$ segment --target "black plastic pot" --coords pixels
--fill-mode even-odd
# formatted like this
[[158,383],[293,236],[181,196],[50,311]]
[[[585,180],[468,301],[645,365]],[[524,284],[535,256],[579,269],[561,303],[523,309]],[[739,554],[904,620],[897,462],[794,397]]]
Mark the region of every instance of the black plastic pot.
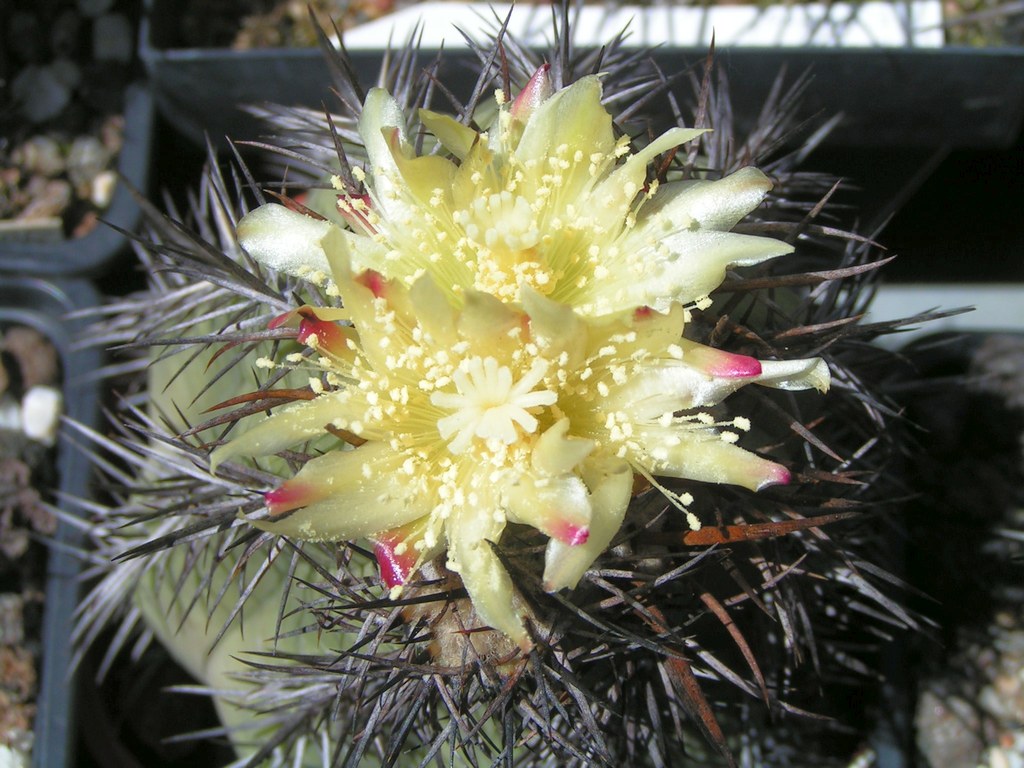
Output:
[[[190,49],[158,47],[167,23],[165,5],[158,2],[152,14],[144,19],[141,28],[140,56],[144,63],[159,111],[175,129],[197,144],[205,145],[208,140],[222,149],[229,140],[254,140],[266,134],[265,128],[244,111],[246,105],[269,103],[317,107],[331,100],[329,71],[323,54],[319,49],[267,49],[247,51],[224,49]],[[362,82],[375,82],[381,59],[380,53],[352,55]]]
[[[82,530],[60,521],[47,560],[47,581],[44,613],[40,681],[32,762],[33,768],[70,768],[75,765],[72,741],[75,729],[74,684],[70,666],[72,618],[77,602],[82,559],[73,551],[82,545]],[[80,330],[78,321],[67,319],[68,313],[96,305],[100,298],[89,283],[79,280],[48,280],[26,277],[3,277],[0,281],[0,323],[29,326],[44,334],[54,344],[61,362],[65,416],[87,426],[95,426],[98,418],[98,381],[90,376],[101,366],[100,350],[75,348],[71,343]],[[57,473],[59,480],[55,503],[68,512],[73,511],[68,499],[83,499],[89,496],[90,463],[87,457],[62,429],[57,446]]]
[[[783,67],[794,77],[808,70],[815,79],[800,108],[805,117],[845,114],[845,120],[827,140],[837,146],[900,149],[1007,147],[1018,135],[1024,116],[1024,48],[763,48],[718,48],[717,59],[729,79],[739,133],[755,120]],[[316,49],[266,49],[241,51],[222,48],[183,48],[179,0],[148,0],[139,47],[161,110],[176,127],[194,139],[253,138],[259,131],[238,105],[267,102],[316,107],[331,98],[329,73],[323,55]],[[458,95],[467,95],[475,82],[478,61],[470,52],[447,50],[441,80]],[[699,71],[707,57],[706,48],[658,48],[652,57],[668,77],[689,70]],[[383,52],[350,51],[355,67],[366,83],[375,82]],[[431,61],[437,52],[424,50],[422,61]],[[690,93],[685,80],[676,88],[680,94]]]
[[[851,203],[861,212],[863,229],[870,231],[893,215],[914,193],[947,154],[956,149],[1003,149],[1013,144],[1024,121],[1024,49],[800,48],[719,48],[716,54],[720,70],[728,77],[737,133],[742,136],[756,119],[783,68],[792,79],[807,71],[813,78],[800,107],[800,117],[819,122],[839,113],[845,117],[823,144],[829,163],[828,171],[852,178],[860,191]],[[329,69],[322,53],[314,49],[270,49],[246,51],[182,47],[178,0],[149,0],[141,29],[140,49],[160,111],[174,127],[194,142],[226,146],[226,139],[251,140],[264,137],[266,129],[243,110],[244,105],[272,103],[315,108],[334,103]],[[478,65],[472,53],[447,50],[439,76],[456,95],[465,98],[472,90]],[[667,76],[701,71],[708,52],[702,48],[659,48],[652,57]],[[376,83],[382,52],[350,51],[354,67],[364,83]],[[683,102],[692,100],[689,79],[681,77],[672,89]],[[422,61],[432,61],[436,51],[424,51]]]
[[[139,221],[140,211],[128,187],[120,182],[107,210],[101,214],[102,222],[85,236],[56,243],[0,242],[0,274],[36,275],[49,277],[96,276],[126,245],[125,237],[114,228],[132,231]],[[120,176],[136,189],[145,190],[148,180],[153,129],[153,100],[149,91],[142,83],[129,86],[125,94],[125,118],[124,139],[117,166]]]
[[[728,76],[739,132],[755,120],[781,69],[786,68],[793,77],[808,70],[815,79],[800,109],[804,117],[844,114],[846,118],[827,140],[834,146],[894,149],[999,148],[1009,145],[1017,136],[1024,117],[1024,49],[777,49],[737,48],[717,50],[718,62]],[[314,49],[267,49],[246,51],[176,47],[174,0],[153,0],[149,15],[143,20],[140,53],[152,83],[159,108],[177,128],[194,140],[252,139],[261,129],[240,109],[241,105],[268,102],[317,108],[331,97],[329,72],[322,53]],[[470,53],[447,51],[441,79],[458,95],[467,95],[475,82],[476,60]],[[702,66],[708,51],[697,48],[660,48],[652,57],[668,76]],[[382,56],[381,52],[351,51],[351,59],[364,82],[375,83]],[[675,88],[681,95],[690,93],[685,81]],[[436,51],[423,51],[423,61],[431,61]]]

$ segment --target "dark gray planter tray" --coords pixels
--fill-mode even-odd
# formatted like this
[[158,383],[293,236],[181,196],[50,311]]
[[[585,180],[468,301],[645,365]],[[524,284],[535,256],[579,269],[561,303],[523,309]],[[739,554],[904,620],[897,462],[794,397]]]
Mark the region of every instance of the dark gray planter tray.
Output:
[[[781,68],[785,67],[792,78],[809,70],[814,78],[801,109],[805,116],[844,114],[847,118],[828,140],[834,146],[930,149],[1005,147],[1017,137],[1024,115],[1024,49],[910,48],[745,48],[718,49],[718,64],[729,78],[738,129],[754,121]],[[261,129],[238,105],[268,102],[315,107],[332,103],[329,72],[322,54],[316,49],[266,49],[249,51],[181,48],[177,0],[149,0],[141,28],[140,51],[160,109],[177,128],[195,141],[257,138]],[[450,89],[464,96],[471,90],[477,65],[472,53],[448,50],[445,55],[441,78]],[[693,68],[699,72],[708,52],[702,48],[661,48],[653,58],[668,76]],[[375,83],[382,55],[380,51],[351,51],[352,60],[364,83]],[[674,89],[685,97],[690,91],[685,80]],[[431,61],[436,51],[423,51],[422,61]]]
[[[69,768],[76,765],[72,751],[74,724],[74,685],[71,673],[71,642],[72,616],[76,607],[82,561],[73,550],[82,544],[82,530],[60,522],[47,561],[47,580],[43,624],[41,670],[32,764],[33,768]],[[0,277],[0,323],[25,325],[43,333],[57,349],[61,361],[65,417],[88,426],[95,426],[98,416],[98,382],[90,377],[101,366],[100,350],[73,348],[72,341],[80,330],[78,322],[65,319],[67,313],[99,304],[98,295],[89,283],[79,280],[51,281],[27,277]],[[58,505],[67,510],[69,498],[86,498],[89,493],[89,459],[62,429],[57,445]]]
[[[862,231],[874,231],[900,209],[949,153],[956,150],[1002,150],[1014,144],[1024,123],[1024,49],[1018,48],[858,48],[718,48],[718,69],[728,78],[737,135],[745,135],[755,121],[783,68],[791,82],[807,71],[812,75],[798,114],[814,127],[840,112],[844,120],[829,134],[816,157],[827,153],[830,171],[850,180],[854,195],[841,201],[858,209]],[[227,140],[266,139],[266,128],[244,111],[243,106],[270,103],[316,108],[335,105],[329,69],[323,54],[317,49],[267,49],[250,51],[181,48],[176,0],[150,0],[141,28],[140,53],[149,75],[158,107],[170,124],[196,145],[227,146]],[[672,90],[683,103],[693,102],[688,73],[700,74],[708,53],[704,48],[661,48],[652,57],[666,76],[680,75]],[[465,98],[472,89],[478,65],[471,52],[447,50],[439,78],[459,97]],[[378,51],[350,51],[353,66],[364,84],[375,83],[383,54]],[[424,50],[420,60],[431,62],[437,52]]]

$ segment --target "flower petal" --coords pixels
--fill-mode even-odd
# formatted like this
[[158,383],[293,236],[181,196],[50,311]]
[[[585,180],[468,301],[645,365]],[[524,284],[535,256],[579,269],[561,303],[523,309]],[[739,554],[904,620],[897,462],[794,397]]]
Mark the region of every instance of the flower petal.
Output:
[[423,274],[412,286],[409,292],[409,296],[421,328],[437,346],[444,348],[453,345],[457,341],[456,326],[456,313],[449,300],[437,285],[431,274]]
[[656,359],[640,363],[640,370],[623,386],[613,390],[610,398],[618,408],[637,420],[652,420],[677,411],[717,404],[746,384],[757,382],[762,371],[762,363],[755,358],[729,353],[679,337],[675,343],[682,352],[682,359]]
[[278,534],[314,541],[349,541],[405,525],[430,513],[432,502],[415,481],[400,470],[408,455],[392,450],[387,444],[371,442],[352,450],[335,450],[307,462],[297,474],[269,496],[268,501],[272,512],[283,514],[296,504],[305,505],[280,519],[254,519],[249,521],[256,527]]
[[591,517],[591,510],[586,487],[581,479],[572,473],[550,478],[538,478],[525,474],[505,489],[505,501],[509,521],[530,525],[550,537],[571,545],[581,544],[588,539]]
[[582,316],[595,318],[632,311],[639,307],[649,307],[660,312],[667,312],[673,302],[687,304],[709,294],[723,282],[727,268],[734,266],[748,266],[792,252],[793,247],[781,241],[770,238],[724,232],[698,230],[656,233],[649,230],[641,240],[634,234],[624,238],[619,257],[608,262],[609,278],[604,280],[591,279],[572,291],[572,305]]
[[465,304],[457,320],[458,333],[462,338],[480,347],[482,352],[492,348],[512,329],[523,324],[525,317],[522,313],[517,312],[490,294],[468,289],[465,293]]
[[323,234],[317,245],[325,256],[330,272],[336,283],[339,283],[339,266],[345,264],[348,271],[363,272],[369,270],[380,272],[384,271],[388,264],[387,255],[387,248],[372,238],[333,226]]
[[358,131],[364,143],[373,174],[373,187],[376,201],[385,220],[395,217],[404,206],[396,202],[396,185],[399,179],[398,169],[395,164],[389,139],[396,136],[400,147],[408,146],[405,131],[405,117],[396,100],[383,88],[371,88],[366,97],[358,124]]
[[685,339],[681,339],[678,343],[683,350],[686,364],[710,377],[726,379],[755,379],[762,374],[763,368],[761,361],[749,356],[732,353]]
[[772,186],[771,181],[758,169],[747,166],[719,180],[671,183],[663,186],[649,204],[642,209],[640,226],[664,227],[666,222],[677,228],[695,228],[725,231],[731,229],[760,204]]
[[431,517],[423,517],[402,526],[368,536],[374,545],[374,553],[379,567],[382,580],[389,589],[405,584],[419,564],[439,555],[443,550],[441,543],[437,541],[432,548],[427,546],[426,534],[431,525]]
[[704,398],[704,389],[713,386],[716,382],[680,361],[670,360],[659,360],[639,364],[639,370],[621,386],[613,387],[605,401],[609,410],[623,412],[636,422],[653,421],[664,415],[693,407],[695,402]]
[[772,485],[789,483],[791,475],[786,468],[723,440],[718,432],[710,429],[681,430],[677,428],[644,426],[640,443],[645,447],[642,455],[632,455],[629,457],[651,474],[718,484],[731,484],[757,491]]
[[621,525],[630,501],[633,482],[633,472],[626,462],[615,459],[604,458],[599,460],[587,461],[583,467],[583,479],[589,490],[591,517],[589,537],[585,543],[570,545],[553,538],[549,541],[545,555],[545,568],[543,576],[544,590],[551,592],[564,588],[574,588],[583,574],[603,551],[608,547]]
[[513,117],[521,121],[527,121],[536,109],[541,104],[553,95],[554,89],[550,74],[550,64],[544,63],[533,74],[527,84],[516,97],[511,106],[510,111]]
[[305,277],[314,270],[330,275],[330,268],[319,242],[329,230],[337,228],[330,221],[316,219],[289,209],[277,203],[267,203],[244,215],[237,225],[237,235],[239,243],[261,266],[296,277]]
[[567,156],[571,158],[578,149],[588,158],[592,153],[609,153],[615,145],[611,116],[601,104],[602,87],[598,78],[592,75],[580,79],[540,103],[531,113],[514,154],[517,160],[525,165],[531,162],[543,162],[561,145],[567,145]]
[[762,361],[763,373],[755,379],[757,384],[778,389],[794,391],[813,388],[823,393],[828,391],[831,381],[830,371],[826,362],[820,358],[811,358],[780,361]]
[[685,323],[685,312],[679,304],[673,303],[663,312],[656,311],[648,306],[643,306],[633,311],[628,330],[636,334],[635,349],[656,350],[664,350],[669,346],[680,341]]
[[525,283],[520,289],[520,300],[524,310],[529,315],[532,337],[548,359],[556,359],[564,352],[569,356],[565,367],[574,368],[582,361],[587,347],[587,330],[580,318],[570,307],[545,297]]
[[531,460],[533,468],[542,476],[550,477],[564,474],[574,471],[577,467],[595,449],[595,443],[591,440],[568,436],[570,421],[564,417],[545,431],[539,438],[533,450]]
[[710,129],[689,129],[674,127],[631,156],[613,170],[596,187],[590,198],[599,210],[598,215],[602,221],[621,220],[627,213],[646,180],[648,164],[658,155],[696,138]]
[[452,117],[425,109],[420,109],[418,114],[421,121],[430,133],[450,152],[460,160],[465,159],[474,145],[480,138],[478,133],[470,127],[459,122]]
[[463,506],[449,520],[448,528],[449,569],[459,573],[480,619],[489,626],[504,633],[524,649],[531,645],[514,603],[514,588],[511,579],[492,549],[491,543],[499,539],[503,524],[495,521],[494,516],[478,509]]
[[726,269],[736,266],[751,266],[794,251],[793,246],[771,238],[722,232],[701,230],[696,232],[684,231],[663,235],[640,250],[636,258],[652,260],[654,268],[646,270],[627,293],[631,298],[621,309],[646,304],[661,309],[671,300],[686,304],[709,294],[724,281]]
[[276,329],[284,326],[299,327],[304,319],[314,318],[320,321],[327,321],[331,322],[350,319],[350,314],[346,309],[331,307],[318,307],[310,305],[303,305],[279,315],[271,320],[268,324],[268,329]]
[[440,194],[442,201],[450,193],[457,170],[456,166],[448,159],[439,155],[428,155],[416,157],[406,157],[404,147],[399,145],[399,134],[397,129],[393,129],[388,143],[392,153],[392,159],[404,185],[404,191],[416,199],[420,206],[425,209],[434,207],[438,204],[434,200],[435,194]]
[[250,457],[267,456],[297,444],[325,434],[327,425],[346,414],[346,409],[342,401],[345,392],[333,392],[320,395],[315,399],[277,409],[271,416],[265,418],[249,430],[212,451],[210,457],[210,471],[214,472],[224,462],[244,456]]

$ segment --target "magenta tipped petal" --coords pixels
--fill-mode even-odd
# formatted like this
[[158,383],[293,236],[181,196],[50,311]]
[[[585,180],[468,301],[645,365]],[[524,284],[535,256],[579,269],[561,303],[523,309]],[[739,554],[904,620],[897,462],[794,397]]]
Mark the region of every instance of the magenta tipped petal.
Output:
[[356,282],[369,289],[375,298],[379,298],[384,295],[387,283],[382,274],[374,270],[366,270],[356,278]]
[[761,362],[752,357],[737,354],[725,353],[719,353],[718,358],[707,370],[711,375],[724,378],[748,378],[759,376],[762,372]]
[[292,481],[288,481],[277,488],[264,494],[265,501],[270,512],[275,515],[282,514],[306,506],[316,500],[318,496],[314,491],[314,487],[307,483]]
[[576,525],[571,523],[566,523],[553,526],[552,533],[554,538],[570,546],[578,546],[586,543],[589,537],[589,527]]
[[768,487],[776,485],[788,485],[792,479],[792,474],[786,467],[777,464],[773,464],[769,471],[757,486],[756,490],[761,490]]
[[315,318],[305,317],[300,323],[298,341],[305,344],[309,342],[311,336],[315,336],[317,347],[328,352],[340,353],[346,350],[347,338],[340,328],[333,322],[319,320]]
[[378,565],[382,581],[389,589],[404,584],[408,578],[416,563],[415,551],[411,552],[405,551],[401,554],[396,551],[402,539],[396,538],[382,537],[374,540],[374,552]]
[[290,310],[271,319],[267,325],[267,329],[274,330],[287,324],[296,314],[295,310]]
[[762,363],[755,358],[744,355],[731,353],[707,346],[690,342],[685,347],[685,362],[691,366],[711,376],[724,379],[743,379],[756,377],[762,374]]
[[551,96],[554,90],[549,76],[550,64],[546,63],[539,67],[521,92],[517,95],[510,109],[512,115],[518,119],[525,121],[537,106]]

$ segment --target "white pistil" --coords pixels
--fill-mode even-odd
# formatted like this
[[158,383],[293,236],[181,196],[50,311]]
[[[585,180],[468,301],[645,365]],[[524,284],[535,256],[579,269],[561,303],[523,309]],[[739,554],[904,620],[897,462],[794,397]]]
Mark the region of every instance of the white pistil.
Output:
[[519,439],[519,428],[528,435],[536,431],[539,422],[528,410],[536,407],[553,405],[557,399],[557,393],[546,389],[534,390],[542,380],[549,366],[548,360],[536,359],[530,369],[514,384],[511,369],[498,363],[495,358],[489,356],[485,358],[473,357],[463,360],[451,376],[458,392],[433,392],[430,399],[432,404],[455,412],[437,421],[438,431],[444,440],[454,437],[449,444],[449,449],[456,454],[466,452],[475,437],[500,445],[509,446]]

